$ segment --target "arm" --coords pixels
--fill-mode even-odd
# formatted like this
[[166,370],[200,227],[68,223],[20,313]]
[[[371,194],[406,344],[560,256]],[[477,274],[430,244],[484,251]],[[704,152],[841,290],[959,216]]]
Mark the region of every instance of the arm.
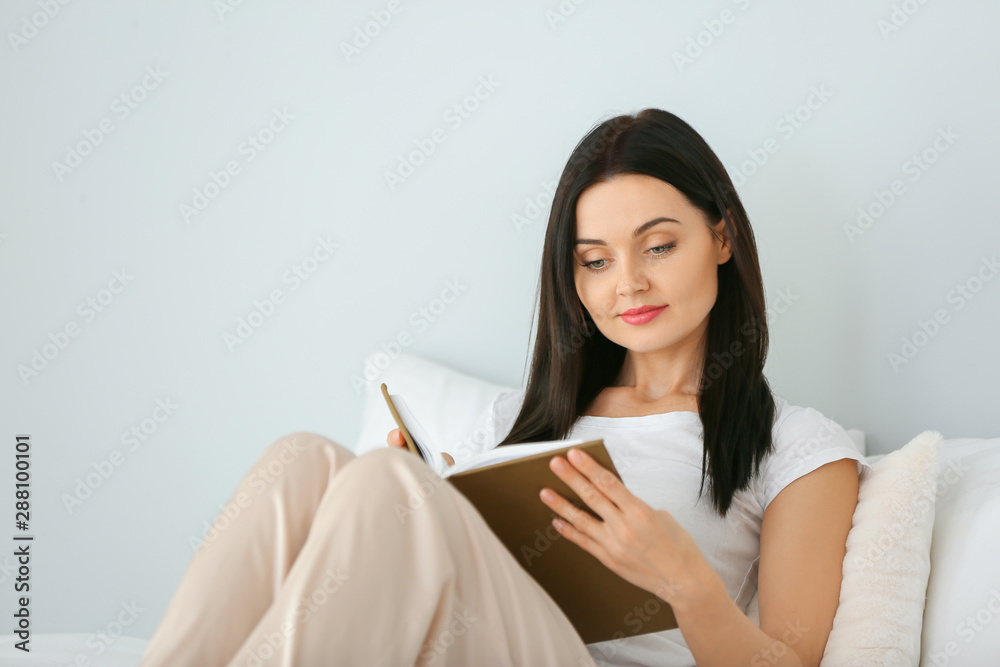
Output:
[[768,506],[762,519],[758,579],[759,629],[731,600],[717,574],[704,561],[694,574],[694,585],[673,602],[677,619],[687,643],[699,666],[742,664],[757,667],[787,665],[819,666],[838,605],[846,543],[857,501],[858,484],[857,463],[852,459],[841,459],[826,464],[794,481],[782,490]]
[[542,501],[567,520],[554,522],[560,533],[598,558],[601,562],[627,580],[663,598],[673,609],[680,629],[699,667],[745,665],[756,667],[819,665],[838,604],[846,542],[857,502],[858,480],[856,460],[843,459],[826,464],[788,484],[769,504],[762,519],[758,578],[759,628],[734,603],[717,573],[712,569],[689,534],[664,510],[655,510],[628,491],[616,476],[584,453],[571,449],[568,462],[558,455],[551,460],[552,469],[603,519],[598,521],[548,489],[542,491]]

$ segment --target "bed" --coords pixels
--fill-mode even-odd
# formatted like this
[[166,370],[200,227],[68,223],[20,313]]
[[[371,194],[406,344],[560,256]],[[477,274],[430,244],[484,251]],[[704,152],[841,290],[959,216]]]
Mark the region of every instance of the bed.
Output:
[[[848,643],[853,660],[832,662],[824,658],[824,665],[854,664],[872,667],[915,663],[917,653],[921,667],[996,665],[1000,651],[1000,565],[996,559],[1000,546],[1000,438],[953,438],[934,441],[934,465],[929,481],[933,498],[923,528],[912,526],[905,532],[909,540],[910,560],[924,563],[905,584],[916,590],[917,603],[907,610],[893,609],[892,589],[881,593],[890,597],[878,598],[877,586],[862,588],[863,609],[852,625],[837,626],[846,607],[843,595],[849,588],[847,557],[841,603],[828,647],[829,653],[839,627],[838,644]],[[351,446],[358,454],[385,445],[385,435],[395,426],[378,387],[384,381],[392,393],[403,395],[423,426],[441,442],[452,442],[471,431],[473,422],[499,392],[511,389],[410,354],[401,354],[387,362],[381,350],[369,356],[370,367],[381,369],[366,388],[360,436]],[[137,667],[148,639],[120,636],[99,655],[88,643],[89,633],[33,634],[30,655],[15,649],[14,635],[0,635],[0,665],[50,666]],[[933,441],[926,432],[888,455],[870,455],[865,458],[889,478],[903,466],[905,450]],[[848,432],[865,455],[864,432],[848,428]],[[746,613],[757,623],[755,597]],[[882,563],[892,567],[893,558],[881,558]],[[895,548],[900,539],[881,548]],[[852,536],[859,525],[857,511]],[[909,623],[899,620],[908,613]],[[891,480],[895,491],[901,486]]]
[[[0,665],[20,665],[36,667],[136,667],[149,640],[119,635],[109,646],[103,643],[95,644],[92,633],[61,633],[47,634],[43,633],[31,635],[30,654],[15,648],[15,643],[20,640],[13,635],[0,635]],[[104,650],[97,656],[98,646]]]

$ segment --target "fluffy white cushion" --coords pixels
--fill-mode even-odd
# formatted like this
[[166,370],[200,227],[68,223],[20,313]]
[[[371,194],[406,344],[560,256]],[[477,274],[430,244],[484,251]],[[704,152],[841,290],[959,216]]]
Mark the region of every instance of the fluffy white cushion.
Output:
[[859,497],[847,543],[839,605],[821,664],[825,667],[868,667],[917,665],[920,657],[922,623],[930,565],[930,549],[934,520],[941,433],[925,430],[903,447],[884,456],[868,457],[873,469],[860,479]]
[[[361,433],[352,450],[358,454],[386,445],[386,436],[396,425],[381,393],[380,385],[384,382],[390,394],[402,395],[422,426],[440,442],[452,442],[468,435],[477,419],[497,394],[515,388],[489,382],[480,378],[462,373],[443,365],[412,354],[403,353],[393,360],[368,383],[364,390]],[[367,362],[378,368],[377,362],[389,359],[379,350],[369,355]]]
[[995,665],[1000,663],[1000,525],[1000,439],[964,439],[945,440],[942,444],[935,521],[931,551],[931,571],[928,586],[928,602],[924,617],[923,648],[920,665],[926,667]]

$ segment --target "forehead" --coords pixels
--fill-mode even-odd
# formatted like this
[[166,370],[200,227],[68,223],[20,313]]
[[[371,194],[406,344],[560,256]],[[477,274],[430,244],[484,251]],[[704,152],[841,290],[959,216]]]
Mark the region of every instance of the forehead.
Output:
[[583,191],[577,201],[576,216],[578,232],[590,228],[612,230],[628,226],[628,233],[636,225],[656,217],[668,217],[677,219],[684,225],[701,212],[690,203],[684,195],[672,185],[654,177],[636,174],[620,174],[607,181],[596,183]]
[[679,223],[664,223],[650,228],[657,231],[680,231],[702,221],[703,215],[680,191],[670,184],[651,176],[635,174],[619,174],[609,180],[593,184],[581,193],[576,206],[576,238],[630,238],[634,229],[651,220],[663,217],[676,219]]

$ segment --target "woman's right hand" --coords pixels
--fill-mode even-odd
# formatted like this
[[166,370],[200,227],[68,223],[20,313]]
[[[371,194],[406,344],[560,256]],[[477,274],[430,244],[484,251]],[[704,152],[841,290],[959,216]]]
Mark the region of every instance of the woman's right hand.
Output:
[[[396,428],[391,430],[388,434],[387,439],[387,444],[391,447],[400,448],[406,450],[408,447],[400,429]],[[449,466],[454,465],[454,459],[447,453],[441,453]]]

